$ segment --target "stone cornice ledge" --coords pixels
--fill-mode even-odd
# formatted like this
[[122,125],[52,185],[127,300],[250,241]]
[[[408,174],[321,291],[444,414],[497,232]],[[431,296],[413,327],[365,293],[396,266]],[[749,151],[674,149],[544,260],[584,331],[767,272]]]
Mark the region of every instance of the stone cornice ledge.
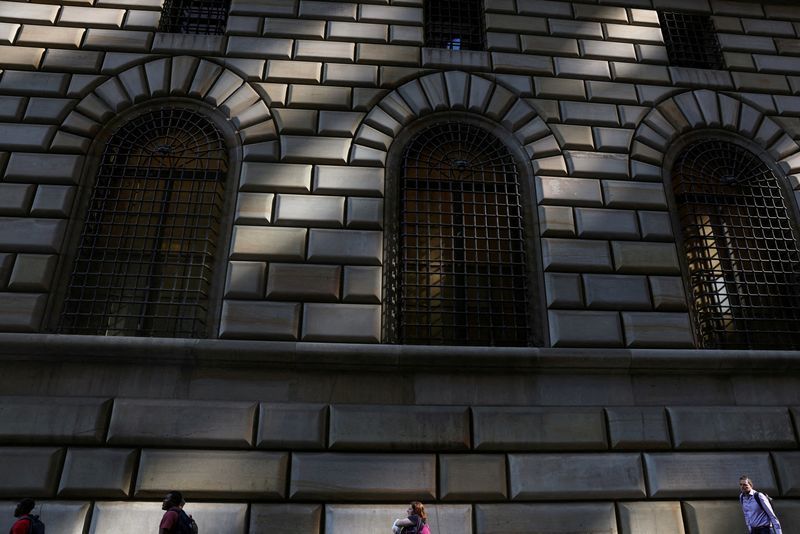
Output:
[[428,370],[562,372],[581,370],[591,372],[610,373],[629,372],[768,373],[773,374],[800,370],[800,351],[718,351],[683,349],[620,349],[448,347],[265,341],[206,340],[0,333],[0,361],[8,363],[16,361],[39,362],[74,362],[100,364],[163,364],[214,367],[240,367],[309,370],[410,371],[424,372]]

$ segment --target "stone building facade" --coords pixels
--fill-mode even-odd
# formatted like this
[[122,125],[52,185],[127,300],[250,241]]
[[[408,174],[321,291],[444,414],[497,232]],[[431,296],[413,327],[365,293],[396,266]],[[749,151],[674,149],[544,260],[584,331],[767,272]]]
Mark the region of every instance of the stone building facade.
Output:
[[738,475],[748,473],[790,526],[800,522],[800,257],[798,250],[800,179],[800,9],[790,1],[674,0],[230,0],[2,1],[0,5],[0,350],[0,530],[9,519],[14,497],[35,496],[48,529],[69,534],[155,531],[164,492],[182,489],[203,532],[317,534],[385,532],[411,499],[427,503],[433,533],[518,534],[526,533],[717,534],[744,531],[736,497]]

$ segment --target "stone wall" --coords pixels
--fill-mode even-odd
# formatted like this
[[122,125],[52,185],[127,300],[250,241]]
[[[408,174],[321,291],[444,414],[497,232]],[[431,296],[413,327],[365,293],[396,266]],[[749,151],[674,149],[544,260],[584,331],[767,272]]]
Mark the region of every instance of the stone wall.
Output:
[[[693,341],[661,165],[674,140],[692,131],[724,131],[745,140],[780,167],[792,189],[800,187],[797,139],[800,135],[800,17],[792,6],[718,0],[606,0],[600,4],[551,0],[485,1],[487,52],[424,49],[421,0],[379,4],[303,0],[233,1],[225,36],[199,36],[156,32],[161,1],[100,0],[74,3],[0,1],[0,331],[33,332],[51,329],[62,298],[56,291],[70,270],[63,257],[76,246],[68,229],[82,225],[80,203],[93,183],[91,144],[135,106],[188,99],[204,103],[208,113],[229,123],[237,141],[229,188],[237,206],[225,219],[233,223],[227,258],[217,267],[225,286],[217,333],[222,338],[352,342],[382,341],[383,197],[396,194],[387,185],[387,154],[398,149],[394,137],[424,116],[462,114],[483,117],[505,131],[504,141],[527,158],[519,164],[534,220],[530,254],[535,284],[542,284],[547,310],[536,305],[534,322],[543,325],[550,346],[692,347]],[[655,8],[711,13],[724,51],[725,69],[716,71],[669,66]]]

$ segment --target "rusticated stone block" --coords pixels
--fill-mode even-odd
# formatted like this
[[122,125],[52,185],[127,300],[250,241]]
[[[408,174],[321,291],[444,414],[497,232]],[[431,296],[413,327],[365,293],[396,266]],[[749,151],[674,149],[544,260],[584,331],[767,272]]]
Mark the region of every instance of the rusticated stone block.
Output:
[[308,261],[316,263],[329,263],[375,265],[380,265],[382,261],[383,239],[383,233],[376,231],[311,229],[309,234]]
[[298,261],[303,260],[305,255],[306,229],[302,228],[285,228],[245,226],[239,225],[234,227],[231,248],[231,259],[236,260]]
[[621,314],[627,347],[693,348],[694,344],[692,329],[688,314],[684,313],[650,312],[625,312]]
[[548,308],[583,308],[583,295],[580,275],[571,273],[545,273],[545,289]]
[[265,291],[266,269],[266,263],[262,262],[255,262],[233,261],[229,263],[226,277],[225,298],[234,299],[258,299],[263,297]]
[[321,528],[323,505],[319,504],[253,504],[250,509],[249,534],[272,534],[278,532],[285,534],[320,534]]
[[[743,520],[741,507],[737,499],[732,499],[728,496],[727,501],[689,501],[683,503],[683,513],[686,526],[686,534],[745,534],[747,530]],[[738,478],[737,475],[731,478]]]
[[300,304],[294,303],[226,300],[223,305],[220,329],[220,337],[224,338],[245,339],[257,339],[296,340],[299,332],[299,324]]
[[111,445],[140,445],[245,448],[251,446],[253,433],[256,404],[245,402],[149,399],[115,399],[109,429],[107,442]]
[[110,400],[99,398],[63,397],[0,397],[0,442],[5,444],[18,443],[98,444],[102,442],[106,428],[106,423],[111,405]]
[[171,450],[144,449],[141,454],[135,493],[135,497],[160,497],[178,486],[185,495],[201,498],[252,498],[271,499],[284,497],[288,462],[288,454],[256,451]]
[[316,499],[346,501],[355,500],[371,502],[385,500],[408,500],[413,499],[432,500],[436,493],[436,459],[434,454],[351,454],[329,453],[295,453],[292,457],[290,495],[294,499]]
[[[86,532],[88,514],[92,504],[88,502],[38,501],[33,513],[40,516],[41,520],[52,529],[47,532],[61,532],[67,534],[76,534]],[[18,501],[0,502],[0,531],[8,532],[16,519],[12,515]]]
[[481,451],[530,450],[603,450],[607,448],[604,416],[602,409],[495,407],[473,407],[473,421],[474,448]]
[[[158,525],[163,513],[158,504],[150,502],[97,502],[94,507],[89,534],[104,534],[113,532],[120,534],[139,534],[153,530],[153,525]],[[211,532],[221,534],[241,534],[245,532],[246,524],[247,504],[235,503],[190,503],[185,506],[185,511],[193,517],[204,532]]]
[[331,407],[330,434],[330,448],[345,450],[461,450],[470,448],[469,410],[464,407],[426,406],[373,406],[340,405]]
[[471,500],[490,501],[507,499],[506,464],[505,456],[500,454],[441,454],[439,458],[440,480],[440,499],[445,500]]
[[680,270],[675,245],[671,243],[639,242],[631,242],[613,241],[611,245],[616,270],[621,273],[646,274],[654,275],[659,274],[680,274]]
[[67,452],[58,492],[59,497],[78,498],[82,497],[123,498],[129,496],[137,451],[129,449],[70,448]]
[[273,300],[290,300],[301,301],[305,300],[322,301],[334,301],[338,299],[340,287],[341,267],[332,265],[318,265],[271,263],[268,270],[268,280],[266,294],[267,298]]
[[8,284],[8,288],[13,291],[44,292],[48,291],[51,285],[53,274],[56,267],[57,255],[29,254],[17,254],[15,262]]
[[551,342],[554,347],[621,347],[623,343],[622,329],[618,312],[606,311],[560,310],[548,312],[549,326]]
[[279,194],[276,201],[274,218],[275,224],[285,226],[341,227],[343,226],[345,197],[314,195],[303,195]]
[[731,491],[731,486],[740,474],[746,473],[758,482],[759,489],[769,493],[778,493],[777,484],[772,472],[768,453],[645,453],[644,458],[649,496],[656,498],[680,497],[680,498],[728,496]]
[[480,504],[475,506],[475,518],[476,532],[480,534],[573,534],[577,533],[606,534],[617,534],[616,518],[613,503],[553,503],[531,504]]
[[349,342],[364,343],[380,343],[381,331],[381,307],[377,305],[362,304],[318,303],[309,303],[304,305],[302,332],[302,340],[307,341]]
[[36,332],[39,328],[47,299],[47,294],[17,293],[2,292],[0,296],[0,332]]
[[363,266],[346,266],[344,269],[343,279],[342,298],[344,302],[356,302],[374,304],[379,303],[381,299],[382,283],[382,272],[379,267]]
[[[800,452],[777,452],[772,454],[775,463],[778,476],[781,484],[782,494],[788,497],[797,497],[800,493]],[[753,475],[753,479],[759,490],[762,490],[764,483]],[[765,489],[762,491],[769,491]]]
[[16,497],[23,495],[34,497],[48,497],[53,495],[64,453],[64,449],[51,447],[0,447],[0,497]]
[[602,196],[599,180],[588,179],[555,177],[536,177],[536,197],[540,202],[550,205],[585,206],[602,206]]
[[[405,509],[407,505],[354,505],[334,504],[326,506],[325,532],[329,534],[371,534],[385,530],[396,518],[405,517]],[[426,511],[428,515],[428,523],[432,533],[439,534],[472,534],[472,506],[463,505],[426,505]]]
[[257,443],[258,448],[267,448],[324,449],[326,445],[326,436],[328,417],[328,407],[324,405],[295,403],[285,404],[262,403],[260,407]]
[[610,207],[619,208],[656,209],[666,209],[667,205],[662,183],[653,183],[625,181],[605,180],[601,182],[606,205]]
[[588,308],[613,310],[626,309],[651,309],[648,281],[646,276],[624,275],[588,274],[582,276],[585,290],[586,302]]
[[608,421],[609,438],[612,449],[670,449],[670,439],[665,412],[663,408],[633,407],[617,407],[605,409]]
[[680,502],[619,502],[617,506],[619,517],[620,534],[684,534],[684,529]]
[[244,162],[241,174],[241,191],[262,192],[310,192],[312,165],[271,163]]
[[542,241],[542,253],[545,270],[550,271],[585,272],[611,272],[611,259],[607,241],[547,238]]
[[508,454],[510,498],[514,500],[560,500],[645,498],[644,477],[639,453],[613,454]]
[[727,407],[723,406],[703,407],[667,407],[671,425],[675,449],[710,449],[714,450],[735,449],[777,449],[796,448],[797,444],[788,410],[784,408],[772,407]]
[[575,208],[575,217],[578,235],[582,238],[609,239],[639,239],[639,234],[636,212],[631,210],[621,210],[594,208]]

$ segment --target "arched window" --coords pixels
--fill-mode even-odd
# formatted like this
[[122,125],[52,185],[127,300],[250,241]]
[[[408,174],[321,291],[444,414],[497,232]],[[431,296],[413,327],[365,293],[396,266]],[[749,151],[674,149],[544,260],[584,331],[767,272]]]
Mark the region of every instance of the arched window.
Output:
[[775,174],[754,154],[730,142],[711,139],[694,143],[681,153],[672,170],[673,189],[682,230],[683,246],[686,254],[696,333],[699,345],[704,348],[800,349],[800,257],[797,240],[782,189]]
[[224,185],[227,169],[227,153],[221,134],[214,125],[194,111],[178,108],[164,108],[145,113],[132,119],[115,132],[105,147],[87,212],[67,290],[59,331],[76,334],[174,337],[205,337],[207,332],[209,293],[224,196]]
[[527,273],[523,220],[517,168],[510,152],[495,136],[479,127],[455,122],[444,122],[427,127],[410,141],[403,155],[403,174],[400,185],[396,278],[399,288],[388,297],[397,299],[397,342],[411,344],[479,345],[490,346],[523,346],[530,343]]

